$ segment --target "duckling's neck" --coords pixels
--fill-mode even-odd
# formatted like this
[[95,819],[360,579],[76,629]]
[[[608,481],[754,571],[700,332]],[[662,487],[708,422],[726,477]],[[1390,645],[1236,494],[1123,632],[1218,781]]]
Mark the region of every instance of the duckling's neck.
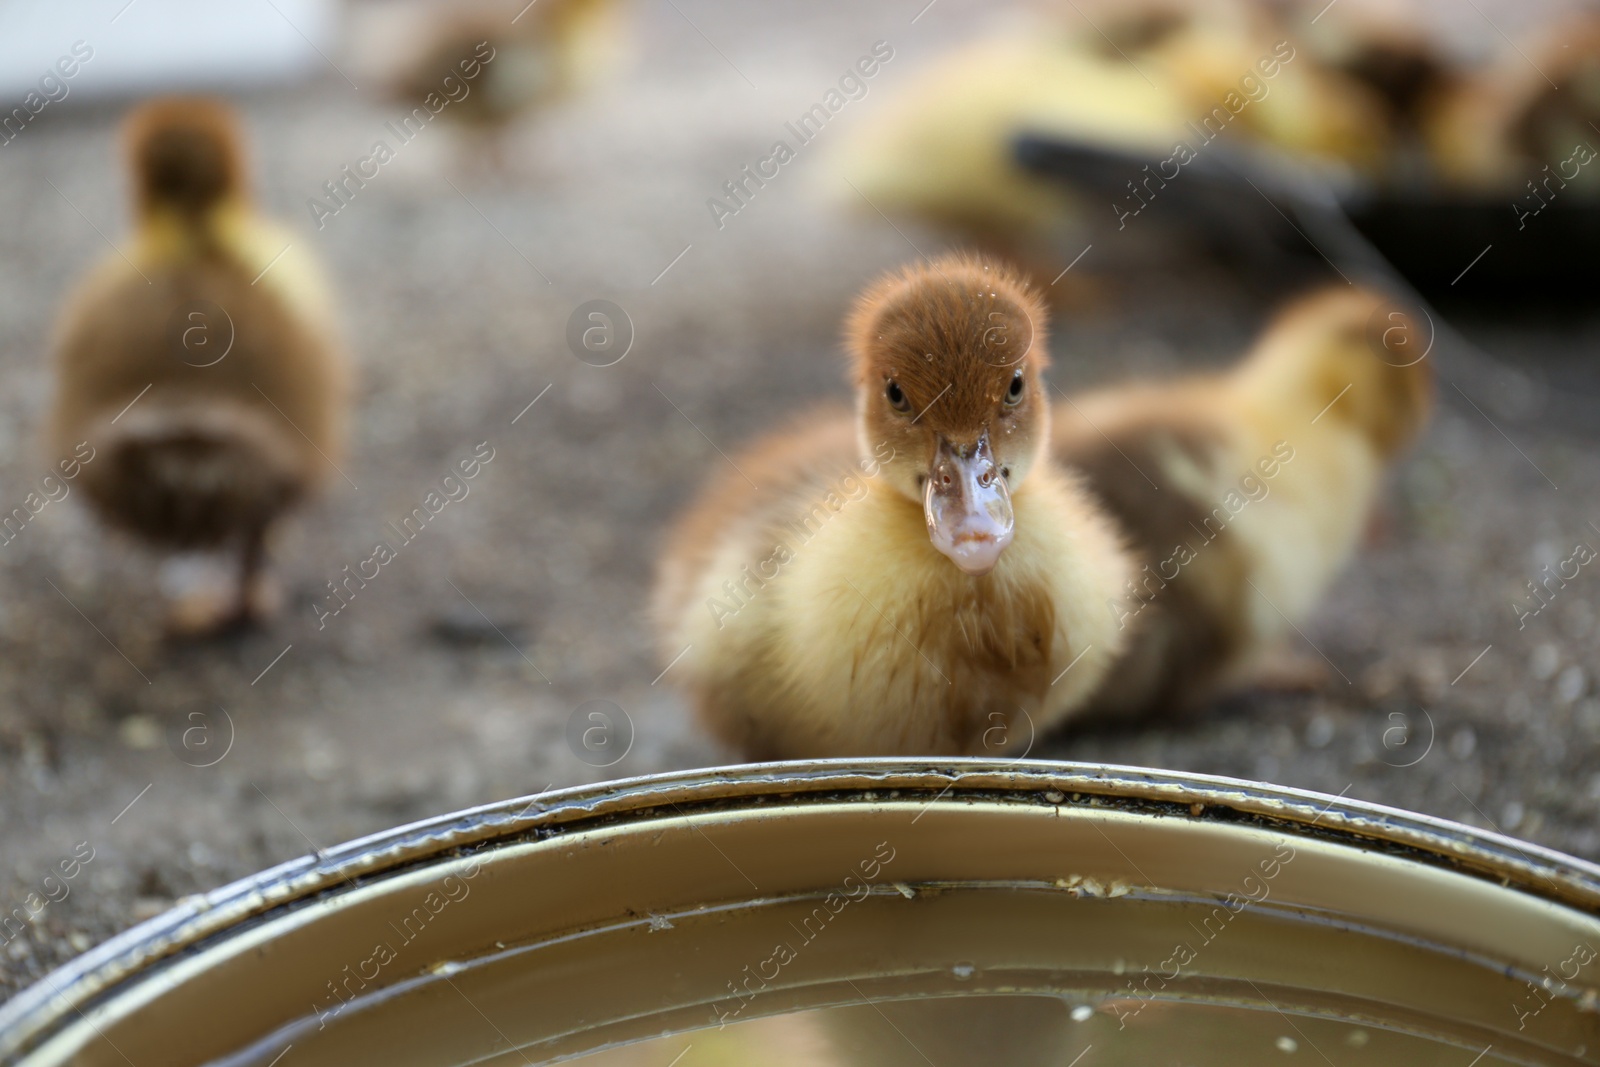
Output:
[[263,217],[243,198],[229,198],[196,215],[164,205],[140,212],[129,258],[146,277],[175,268],[228,273],[251,284],[253,291],[273,294],[315,329],[333,330],[334,318],[327,283],[314,257],[305,254],[303,240]]
[[142,208],[137,222],[138,250],[153,260],[166,262],[196,258],[221,252],[234,252],[243,240],[249,213],[246,204],[234,198],[228,198],[198,212],[164,204]]

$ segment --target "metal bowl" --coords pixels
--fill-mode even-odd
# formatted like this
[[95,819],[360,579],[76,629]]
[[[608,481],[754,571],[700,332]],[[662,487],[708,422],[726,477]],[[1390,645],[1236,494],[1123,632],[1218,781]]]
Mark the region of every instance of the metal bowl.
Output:
[[0,1008],[0,1063],[39,1065],[533,1064],[586,1056],[617,1064],[629,1044],[697,1031],[705,1048],[789,1018],[812,1029],[823,1063],[1063,1063],[1095,1051],[1082,1065],[1165,1062],[1236,1064],[1303,1054],[1313,1063],[1600,1064],[1600,867],[1504,837],[1379,806],[1244,781],[1119,767],[1041,762],[880,760],[761,765],[654,776],[558,791],[432,819],[299,859],[179,905],[86,954]]

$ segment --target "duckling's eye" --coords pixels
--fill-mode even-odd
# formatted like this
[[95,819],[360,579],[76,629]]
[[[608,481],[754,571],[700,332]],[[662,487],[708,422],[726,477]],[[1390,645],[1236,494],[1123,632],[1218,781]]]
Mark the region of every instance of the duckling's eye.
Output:
[[1005,405],[1014,406],[1019,403],[1024,393],[1025,381],[1023,373],[1019,370],[1012,379],[1005,398]]
[[907,414],[910,410],[910,402],[897,382],[891,379],[886,382],[885,394],[891,406],[897,411]]

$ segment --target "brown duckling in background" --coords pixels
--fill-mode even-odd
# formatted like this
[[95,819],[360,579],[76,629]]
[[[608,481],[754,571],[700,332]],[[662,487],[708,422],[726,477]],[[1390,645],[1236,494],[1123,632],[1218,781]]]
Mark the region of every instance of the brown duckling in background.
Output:
[[1545,203],[1573,187],[1566,195],[1600,195],[1600,167],[1590,165],[1600,153],[1600,16],[1587,14],[1562,22],[1535,38],[1505,52],[1498,62],[1440,100],[1430,115],[1430,149],[1436,167],[1446,181],[1464,190],[1497,195],[1508,192],[1523,197],[1536,213]]
[[885,754],[991,754],[1016,750],[1084,705],[1119,650],[1124,634],[1105,606],[1133,575],[1129,558],[1099,506],[1049,456],[1051,406],[1040,374],[1046,362],[1045,313],[1037,293],[1015,272],[991,260],[954,254],[892,274],[867,290],[850,317],[846,335],[856,389],[856,413],[822,412],[734,458],[681,520],[665,549],[655,601],[661,648],[710,730],[751,758],[796,758]]
[[71,455],[76,443],[88,441],[96,457],[84,466],[79,482],[101,519],[164,551],[231,550],[238,555],[237,583],[225,604],[198,599],[176,602],[171,626],[180,632],[203,632],[256,620],[269,612],[274,597],[263,575],[268,533],[278,519],[332,473],[347,402],[347,375],[321,276],[298,240],[259,217],[249,201],[235,115],[219,102],[174,99],[144,105],[127,122],[127,141],[135,195],[135,235],[127,254],[110,253],[67,300],[55,347],[55,396],[48,437],[56,455]]
[[1165,84],[1153,85],[1122,58],[1107,59],[1051,21],[1043,20],[1028,31],[1002,32],[962,44],[897,77],[906,79],[869,102],[858,122],[828,152],[832,195],[842,204],[869,216],[876,210],[933,223],[1015,258],[1033,254],[1033,243],[1056,244],[1086,212],[1105,214],[1104,205],[1063,194],[1057,184],[1021,169],[1014,157],[1014,140],[1022,132],[1053,134],[1129,152],[1168,153],[1189,115],[1184,102]]
[[505,166],[505,141],[517,121],[572,96],[616,66],[626,32],[620,0],[542,0],[532,5],[523,0],[434,4],[419,35],[423,46],[390,77],[390,93],[408,106],[420,105],[431,95],[451,98],[441,115],[471,131],[492,166]]
[[1130,636],[1123,658],[1107,675],[1091,706],[1096,714],[1123,715],[1186,707],[1282,662],[1277,645],[1308,618],[1329,584],[1355,549],[1381,491],[1385,471],[1422,428],[1431,405],[1431,370],[1418,324],[1374,291],[1340,285],[1314,293],[1282,310],[1237,368],[1169,383],[1112,386],[1057,406],[1052,453],[1061,464],[1084,473],[1092,490],[1132,540],[1143,568],[1105,607]]
[[[1264,147],[1328,169],[1370,171],[1382,166],[1388,133],[1377,94],[1299,48],[1279,20],[1260,5],[1232,2],[1198,7],[1167,0],[1095,5],[1055,0],[1040,5],[1024,22],[958,45],[918,68],[904,70],[829,151],[831,194],[863,215],[906,216],[952,230],[962,238],[1029,265],[1040,282],[1060,278],[1062,248],[1080,248],[1098,226],[1123,230],[1121,199],[1137,206],[1136,184],[1155,181],[1162,187],[1188,162],[1221,151]],[[1026,134],[1148,160],[1147,174],[1129,165],[1126,189],[1109,197],[1032,173],[1016,157],[1016,140]],[[1071,281],[1046,290],[1062,301]],[[1163,235],[1155,246],[1164,259],[1171,251]]]
[[1388,115],[1386,125],[1408,144],[1422,135],[1427,111],[1439,94],[1458,82],[1460,76],[1459,63],[1449,55],[1416,10],[1384,0],[1350,0],[1323,11],[1314,24],[1306,25],[1303,37],[1309,50],[1320,63],[1355,80],[1376,94]]
[[1227,129],[1235,116],[1246,139],[1313,164],[1376,174],[1384,167],[1393,136],[1379,95],[1360,79],[1321,60],[1269,5],[1247,2],[1225,2],[1196,5],[1164,0],[1146,0],[1136,4],[1116,3],[1093,15],[1110,37],[1126,36],[1127,46],[1107,52],[1105,39],[1093,30],[1085,34],[1087,44],[1100,47],[1107,61],[1130,62],[1181,97],[1187,120],[1205,128],[1206,134]]

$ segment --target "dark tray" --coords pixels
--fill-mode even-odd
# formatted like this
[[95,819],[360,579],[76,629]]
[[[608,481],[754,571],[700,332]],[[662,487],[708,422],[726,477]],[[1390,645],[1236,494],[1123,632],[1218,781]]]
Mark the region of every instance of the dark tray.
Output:
[[[1160,190],[1138,217],[1199,236],[1207,245],[1261,264],[1264,259],[1319,260],[1348,277],[1380,282],[1399,279],[1434,303],[1508,306],[1561,306],[1586,311],[1594,289],[1593,257],[1600,248],[1600,204],[1579,199],[1554,200],[1537,215],[1517,216],[1530,202],[1497,199],[1351,189],[1338,192],[1315,172],[1253,149],[1211,145]],[[1131,202],[1128,183],[1154,161],[1141,155],[1046,135],[1024,134],[1015,140],[1015,158],[1024,169],[1113,202]]]

